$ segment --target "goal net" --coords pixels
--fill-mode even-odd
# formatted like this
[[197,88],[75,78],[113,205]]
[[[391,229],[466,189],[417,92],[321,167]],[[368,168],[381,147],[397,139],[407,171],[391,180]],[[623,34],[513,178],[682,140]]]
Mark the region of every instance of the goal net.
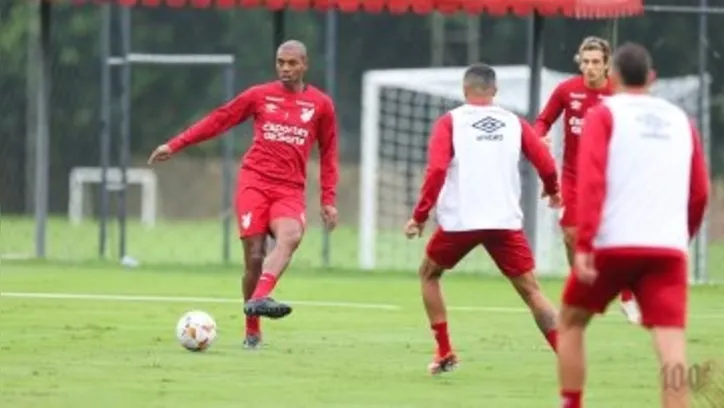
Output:
[[[462,103],[462,78],[465,67],[379,70],[365,72],[363,80],[362,121],[362,160],[360,189],[359,242],[359,261],[361,269],[416,269],[422,257],[426,239],[435,228],[434,215],[427,227],[423,239],[408,241],[402,234],[402,228],[416,202],[425,169],[429,131],[432,124],[440,115]],[[558,224],[558,213],[548,208],[546,201],[540,200],[536,209],[535,253],[538,269],[542,274],[559,275],[566,273],[565,251]],[[499,89],[495,102],[523,116],[528,116],[528,94],[529,70],[528,66],[497,66]],[[695,75],[657,80],[653,93],[667,98],[695,117],[698,107],[699,81]],[[473,252],[456,269],[480,272],[490,272],[495,270],[494,264],[482,249]],[[543,69],[541,85],[541,104],[545,103],[557,84],[574,75]],[[554,154],[559,165],[562,153],[562,127],[560,121],[551,130]]]

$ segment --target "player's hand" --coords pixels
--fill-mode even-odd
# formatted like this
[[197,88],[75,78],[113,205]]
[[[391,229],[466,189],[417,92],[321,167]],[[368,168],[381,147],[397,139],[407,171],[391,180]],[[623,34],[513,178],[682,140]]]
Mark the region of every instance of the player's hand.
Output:
[[321,217],[325,228],[329,231],[333,230],[336,226],[338,222],[338,212],[335,206],[331,205],[324,205],[321,209],[320,214],[321,212]]
[[549,133],[541,139],[546,146],[550,148],[552,145],[552,139]]
[[563,204],[563,200],[560,192],[554,195],[548,196],[548,204],[549,208],[555,209],[559,209],[562,208]]
[[170,159],[173,154],[171,147],[167,144],[162,144],[157,147],[151,154],[148,160],[149,165],[159,162],[165,161]]
[[574,272],[579,280],[584,283],[588,284],[592,284],[595,280],[598,274],[595,268],[594,261],[594,257],[592,253],[581,253],[577,252],[575,255],[574,268]]
[[411,218],[405,226],[403,231],[406,237],[410,239],[421,236],[424,230],[425,224],[423,223],[419,223]]

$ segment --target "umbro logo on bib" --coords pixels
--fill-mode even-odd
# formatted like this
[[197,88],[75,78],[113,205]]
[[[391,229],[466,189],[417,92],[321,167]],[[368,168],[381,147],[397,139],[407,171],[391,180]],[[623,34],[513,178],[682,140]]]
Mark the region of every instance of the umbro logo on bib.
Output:
[[505,123],[493,117],[487,116],[473,123],[472,127],[476,129],[484,132],[489,134],[497,131],[505,127]]

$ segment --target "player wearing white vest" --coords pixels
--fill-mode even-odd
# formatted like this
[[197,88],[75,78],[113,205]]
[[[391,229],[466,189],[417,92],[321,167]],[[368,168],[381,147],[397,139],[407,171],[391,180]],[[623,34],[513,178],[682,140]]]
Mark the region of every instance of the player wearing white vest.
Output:
[[497,90],[495,71],[487,65],[477,64],[468,68],[463,79],[466,103],[442,116],[433,126],[428,149],[428,165],[419,201],[403,232],[410,238],[421,235],[431,210],[435,206],[439,226],[428,243],[425,257],[419,270],[423,300],[437,345],[437,351],[428,369],[433,375],[454,369],[458,361],[452,348],[448,332],[446,310],[439,281],[444,271],[452,268],[474,247],[483,246],[499,268],[508,278],[530,309],[538,326],[554,350],[556,346],[556,310],[542,293],[535,277],[533,255],[522,229],[523,215],[520,205],[521,187],[519,163],[523,154],[536,168],[544,184],[544,197],[549,197],[551,207],[560,207],[561,201],[555,162],[546,146],[530,125],[513,113],[491,104]]
[[648,88],[653,76],[650,56],[644,47],[626,43],[615,52],[613,62],[613,79],[616,86],[616,94],[588,112],[585,118],[578,159],[578,227],[574,271],[569,277],[564,291],[559,328],[558,370],[561,389],[561,407],[582,408],[582,391],[585,374],[583,351],[584,331],[594,313],[602,313],[623,288],[631,288],[640,307],[642,325],[651,331],[662,374],[661,402],[664,408],[689,408],[687,383],[700,380],[679,378],[674,387],[668,380],[673,375],[690,373],[686,365],[684,332],[687,306],[687,249],[690,241],[700,228],[708,198],[708,175],[698,133],[682,110],[666,101],[648,94]]

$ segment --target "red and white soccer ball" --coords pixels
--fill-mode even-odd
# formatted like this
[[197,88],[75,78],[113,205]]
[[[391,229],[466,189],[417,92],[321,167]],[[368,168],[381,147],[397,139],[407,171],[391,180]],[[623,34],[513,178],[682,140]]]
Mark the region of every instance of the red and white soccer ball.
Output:
[[217,328],[216,323],[212,316],[207,313],[202,311],[194,310],[186,313],[182,316],[177,325],[176,330],[177,339],[182,346],[188,350],[197,352],[207,350],[213,343],[217,336]]

